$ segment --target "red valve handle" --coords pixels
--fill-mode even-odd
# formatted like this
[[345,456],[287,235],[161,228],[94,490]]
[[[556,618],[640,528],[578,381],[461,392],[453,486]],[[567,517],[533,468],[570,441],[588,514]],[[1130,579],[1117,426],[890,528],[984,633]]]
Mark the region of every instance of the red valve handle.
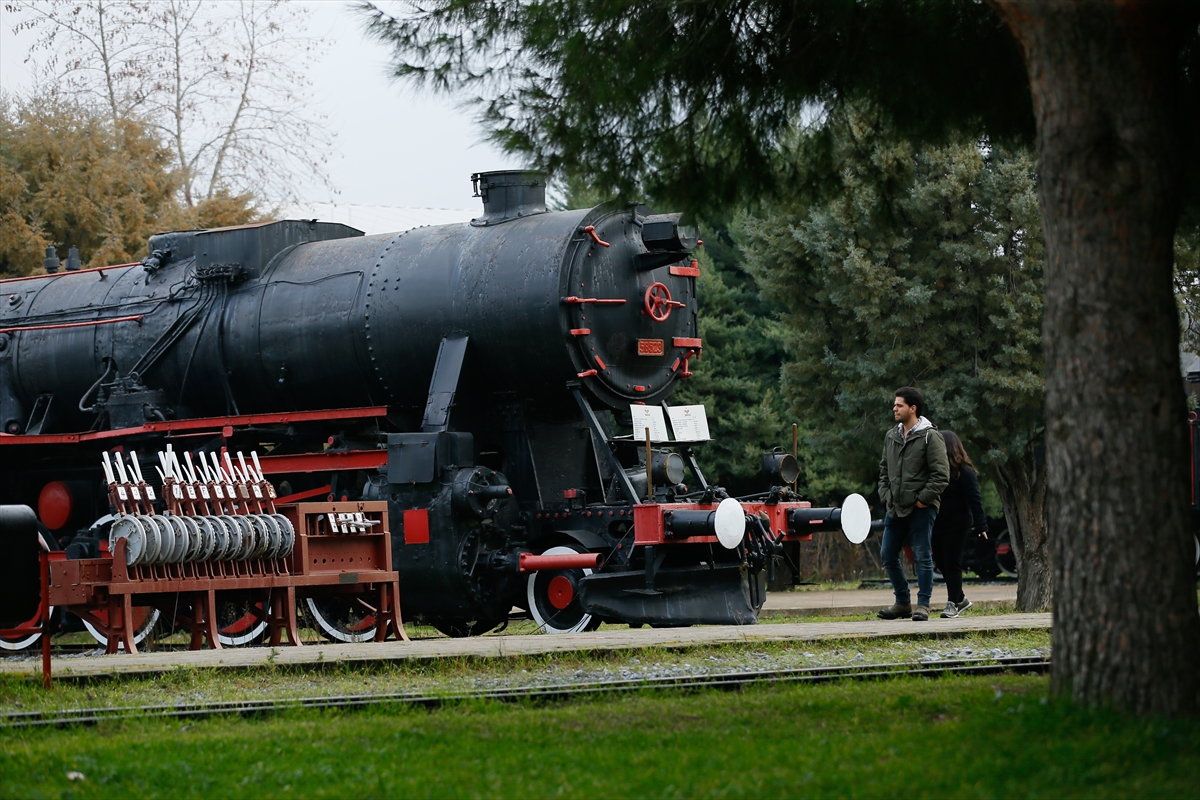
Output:
[[584,228],[585,233],[589,235],[596,244],[605,247],[610,247],[610,243],[605,241],[601,240],[595,230],[594,226],[589,225]]
[[644,307],[647,314],[657,322],[663,322],[667,320],[673,307],[686,307],[685,303],[673,300],[667,286],[660,282],[655,282],[647,288],[644,298]]

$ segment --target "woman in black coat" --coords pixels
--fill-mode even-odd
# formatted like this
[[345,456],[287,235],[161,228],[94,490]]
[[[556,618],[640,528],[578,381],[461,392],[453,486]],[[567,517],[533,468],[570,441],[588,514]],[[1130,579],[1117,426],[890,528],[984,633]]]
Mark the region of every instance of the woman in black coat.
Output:
[[932,534],[933,559],[946,584],[949,599],[941,618],[953,618],[972,606],[962,590],[961,556],[966,537],[971,530],[987,535],[987,521],[983,509],[976,471],[959,438],[953,432],[945,431],[941,434],[945,442],[950,468],[950,483],[941,496],[941,506],[936,518]]

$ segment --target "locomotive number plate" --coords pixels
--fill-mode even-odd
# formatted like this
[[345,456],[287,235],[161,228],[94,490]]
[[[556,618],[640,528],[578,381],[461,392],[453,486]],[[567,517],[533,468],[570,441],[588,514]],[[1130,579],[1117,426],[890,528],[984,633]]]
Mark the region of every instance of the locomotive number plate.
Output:
[[638,356],[661,356],[665,353],[664,340],[660,339],[638,339]]

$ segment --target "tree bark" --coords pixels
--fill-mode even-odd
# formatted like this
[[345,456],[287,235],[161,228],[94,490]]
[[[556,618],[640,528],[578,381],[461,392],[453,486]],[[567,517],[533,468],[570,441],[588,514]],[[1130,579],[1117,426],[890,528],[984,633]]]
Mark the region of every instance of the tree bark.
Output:
[[1046,361],[1046,423],[1047,504],[1054,589],[1053,688],[1086,704],[1109,704],[1137,714],[1191,715],[1197,710],[1200,627],[1192,566],[1185,431],[1186,413],[1179,366],[1177,313],[1171,291],[1173,237],[1180,210],[1183,130],[1178,108],[1180,33],[1197,24],[1193,10],[1181,4],[1109,0],[992,0],[1023,49],[1036,118],[1046,256],[1043,336]]
[[1031,446],[1022,458],[1014,458],[1002,466],[995,466],[990,470],[1003,504],[1011,543],[1015,551],[1018,573],[1017,608],[1022,611],[1044,611],[1049,609],[1053,598],[1051,569],[1045,513],[1046,483],[1044,464],[1040,470]]

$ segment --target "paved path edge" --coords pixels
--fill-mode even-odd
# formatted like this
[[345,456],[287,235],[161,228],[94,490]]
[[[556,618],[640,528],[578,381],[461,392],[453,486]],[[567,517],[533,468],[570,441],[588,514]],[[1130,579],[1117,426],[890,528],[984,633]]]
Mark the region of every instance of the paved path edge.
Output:
[[[272,665],[317,667],[353,663],[423,661],[451,658],[482,659],[569,652],[597,653],[652,648],[676,649],[761,642],[923,637],[954,638],[978,633],[1051,628],[1052,618],[1050,613],[1028,613],[913,622],[909,620],[762,624],[749,626],[702,626],[678,629],[603,630],[588,634],[490,636],[467,639],[436,639],[419,641],[352,644],[321,644],[279,648],[257,647],[216,650],[153,652],[53,659],[53,675],[63,679],[99,678],[159,674],[181,669],[214,668],[249,669]],[[40,659],[0,663],[0,674],[40,678]]]

